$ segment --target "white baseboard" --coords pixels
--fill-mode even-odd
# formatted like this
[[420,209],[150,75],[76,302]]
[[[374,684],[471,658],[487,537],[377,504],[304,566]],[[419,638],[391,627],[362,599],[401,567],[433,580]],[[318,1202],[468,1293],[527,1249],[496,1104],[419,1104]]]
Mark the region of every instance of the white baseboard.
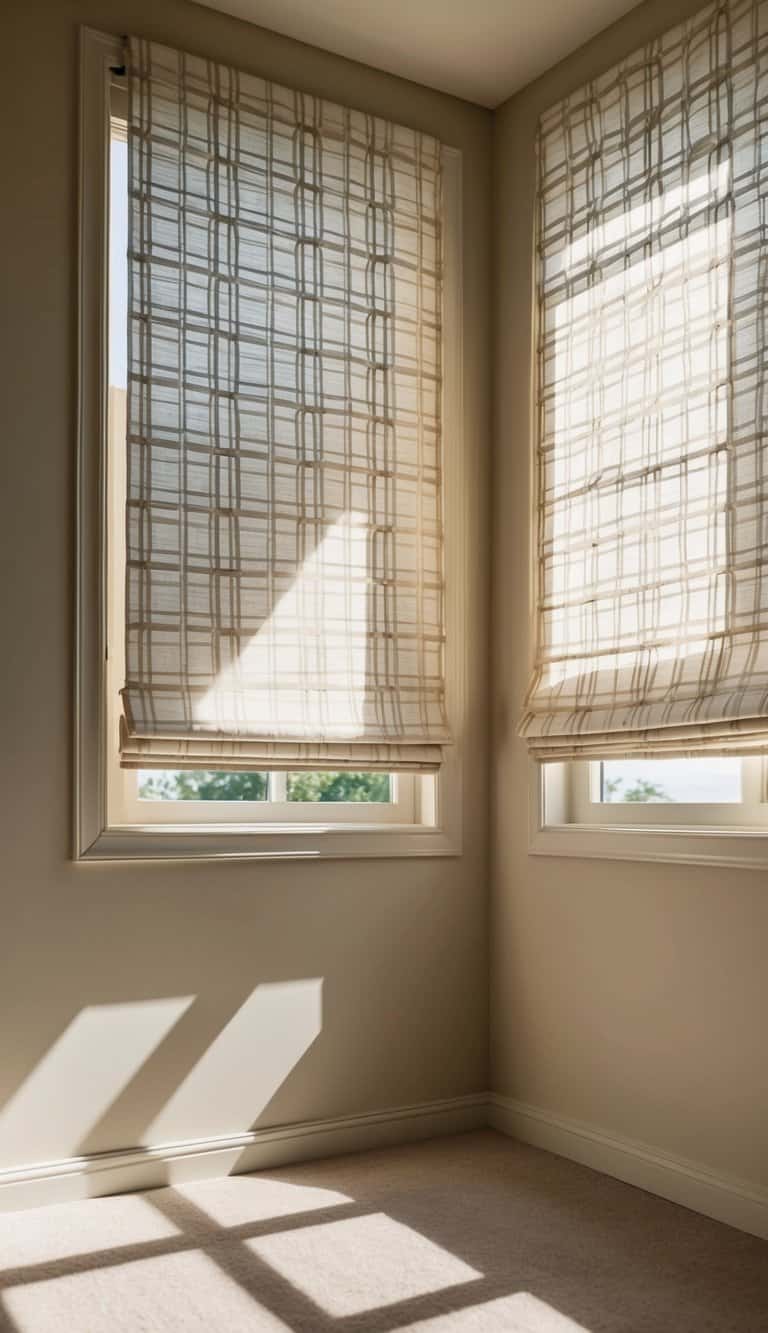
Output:
[[420,1140],[490,1125],[505,1134],[567,1158],[747,1232],[768,1239],[768,1189],[712,1172],[709,1168],[532,1105],[495,1094],[475,1094],[352,1116],[259,1129],[241,1134],[89,1155],[0,1171],[0,1212],[282,1166],[295,1162]]
[[242,1134],[87,1155],[0,1171],[0,1211],[32,1207],[280,1166],[299,1161],[330,1156],[461,1132],[488,1125],[488,1094],[476,1094],[335,1119],[318,1120],[250,1131]]
[[622,1138],[592,1126],[513,1099],[491,1093],[489,1097],[489,1123],[495,1128],[515,1138],[565,1157],[744,1231],[768,1240],[768,1188],[753,1185],[737,1178],[716,1174],[703,1165],[666,1154],[647,1145]]

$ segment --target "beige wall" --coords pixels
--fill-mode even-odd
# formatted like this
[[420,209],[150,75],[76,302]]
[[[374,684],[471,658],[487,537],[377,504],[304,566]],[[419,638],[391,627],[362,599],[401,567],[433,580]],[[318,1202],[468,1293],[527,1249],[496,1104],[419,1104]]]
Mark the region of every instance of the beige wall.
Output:
[[525,749],[514,733],[527,678],[528,582],[519,575],[528,565],[528,473],[530,418],[532,231],[535,127],[539,112],[701,4],[698,0],[650,0],[508,102],[495,120],[495,326],[496,346],[495,531],[493,603],[496,748],[492,925],[492,1085],[498,1092],[755,1181],[768,1181],[768,1060],[765,1053],[768,1012],[768,884],[764,875],[746,871],[529,857],[526,852],[528,785]]
[[[357,1112],[482,1090],[487,1084],[487,1002],[485,668],[490,393],[489,294],[490,113],[178,0],[12,0],[0,45],[7,140],[3,184],[3,252],[9,263],[3,313],[2,392],[2,623],[14,627],[2,645],[2,925],[0,929],[0,1167],[86,1151],[225,1133],[262,1125]],[[469,548],[474,608],[467,632],[475,648],[470,671],[464,854],[460,859],[316,864],[76,865],[70,862],[73,616],[73,474],[76,400],[77,28],[82,23],[120,34],[129,30],[174,43],[433,132],[465,153],[466,435],[473,459]]]

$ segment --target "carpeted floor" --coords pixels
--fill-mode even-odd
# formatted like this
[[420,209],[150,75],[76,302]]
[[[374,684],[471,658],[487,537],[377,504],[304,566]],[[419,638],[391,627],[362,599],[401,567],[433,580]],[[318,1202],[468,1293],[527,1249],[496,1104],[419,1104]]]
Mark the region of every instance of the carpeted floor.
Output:
[[429,1333],[721,1333],[768,1333],[768,1244],[562,1159],[486,1131],[273,1171],[0,1216],[0,1327],[4,1333],[270,1333],[299,1330],[303,1333],[389,1333],[406,1329]]

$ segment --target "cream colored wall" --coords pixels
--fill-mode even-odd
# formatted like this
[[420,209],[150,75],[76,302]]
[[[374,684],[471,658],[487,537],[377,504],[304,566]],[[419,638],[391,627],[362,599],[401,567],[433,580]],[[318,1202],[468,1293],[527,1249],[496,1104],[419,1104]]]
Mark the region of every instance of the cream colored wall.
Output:
[[765,1055],[768,1008],[768,885],[764,876],[746,871],[529,857],[527,851],[528,778],[524,747],[514,735],[527,675],[528,602],[527,597],[528,536],[531,340],[531,295],[535,125],[539,112],[680,18],[700,8],[700,0],[650,0],[504,105],[495,120],[495,426],[493,602],[495,718],[492,944],[492,1085],[497,1092],[755,1181],[768,1182],[768,1060]]
[[[490,113],[179,0],[15,0],[5,15],[1,59],[7,137],[3,170],[3,253],[9,262],[3,310],[3,478],[0,517],[3,623],[13,627],[2,645],[2,926],[0,930],[0,1168],[90,1151],[240,1131],[247,1127],[359,1112],[481,1090],[487,1085],[486,716],[487,487],[490,405],[489,294]],[[73,474],[76,408],[77,28],[82,23],[116,33],[132,31],[189,48],[434,133],[464,151],[466,422],[472,461],[470,556],[474,607],[467,631],[471,643],[464,850],[461,859],[308,864],[74,865],[70,857],[73,635]]]

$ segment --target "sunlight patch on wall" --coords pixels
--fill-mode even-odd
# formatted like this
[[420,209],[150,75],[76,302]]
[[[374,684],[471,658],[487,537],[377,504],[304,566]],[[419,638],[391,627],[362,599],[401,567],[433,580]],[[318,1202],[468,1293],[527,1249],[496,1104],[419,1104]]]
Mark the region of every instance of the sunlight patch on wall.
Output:
[[231,1019],[149,1125],[144,1136],[147,1143],[169,1142],[198,1137],[201,1133],[212,1136],[243,1132],[250,1127],[320,1033],[322,1025],[322,977],[260,984]]
[[56,1141],[58,1155],[76,1154],[80,1144],[144,1063],[193,1002],[194,995],[86,1006],[77,1014],[0,1113],[0,1135],[5,1163],[40,1161],[39,1145]]

